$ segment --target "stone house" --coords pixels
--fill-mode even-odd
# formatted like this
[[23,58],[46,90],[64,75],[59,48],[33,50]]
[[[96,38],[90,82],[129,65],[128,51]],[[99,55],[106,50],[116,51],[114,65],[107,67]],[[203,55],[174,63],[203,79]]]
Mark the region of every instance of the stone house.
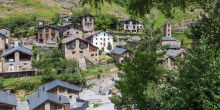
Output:
[[[88,102],[86,101],[82,101],[82,99],[81,98],[79,102],[79,92],[83,91],[82,90],[81,88],[72,84],[62,81],[56,79],[39,87],[37,92],[36,92],[28,97],[29,109],[29,110],[85,110],[83,109],[78,109],[79,108],[85,106],[87,107],[88,106]],[[76,109],[76,106],[80,106],[78,108]],[[70,103],[71,102],[73,103]]]
[[44,26],[39,28],[38,27],[38,32],[37,43],[44,43],[45,44],[49,42],[47,41],[49,41],[57,43],[59,36],[59,29],[51,26]]
[[0,91],[0,110],[16,110],[17,103],[16,96],[10,93],[10,89],[9,88],[6,92]]
[[[104,31],[97,31],[95,32],[91,35],[85,38],[86,40],[87,41],[94,45],[95,46],[99,48],[99,50],[102,50],[102,52],[108,53],[112,51],[114,48],[113,36],[110,34]],[[111,50],[108,50],[108,45],[110,44],[112,48]]]
[[142,30],[144,27],[144,26],[142,22],[131,19],[123,19],[125,20],[120,20],[120,27],[124,28],[125,31],[132,33],[139,33],[141,29]]
[[18,46],[15,47],[7,50],[1,55],[3,63],[3,67],[1,72],[5,73],[16,72],[33,71],[31,64],[32,62],[32,57],[33,55],[32,50],[28,49],[24,47]]
[[130,46],[130,47],[134,49],[138,49],[138,46],[137,41],[140,41],[142,39],[138,36],[135,36],[131,37],[131,38],[127,40],[127,42]]
[[2,31],[6,31],[6,35],[5,36],[9,38],[11,37],[11,31],[13,31],[9,28],[5,27],[0,30]]
[[81,25],[83,29],[83,30],[85,33],[94,31],[94,16],[90,15],[91,14],[88,14],[84,15],[80,17],[81,21]]
[[59,30],[60,36],[64,37],[63,38],[71,36],[77,36],[81,38],[82,38],[83,32],[81,25],[76,23],[75,24],[73,23],[65,23],[67,24],[63,24],[59,26]]
[[79,65],[79,67],[84,68],[87,66],[95,65],[99,63],[99,49],[97,47],[86,41],[77,37],[68,37],[62,40],[62,51],[63,55],[66,59],[70,61],[73,60],[77,61]]
[[116,64],[118,63],[122,63],[126,62],[124,61],[124,57],[131,57],[133,55],[132,52],[128,51],[127,49],[121,48],[115,48],[111,53],[111,57],[113,57]]
[[175,58],[180,57],[184,57],[184,51],[182,50],[173,50],[169,49],[166,53],[164,58],[165,62],[164,61],[163,66],[167,67],[169,69],[177,68],[177,65],[175,63]]
[[6,31],[0,31],[0,55],[5,51],[6,43],[6,37],[5,34],[6,36]]

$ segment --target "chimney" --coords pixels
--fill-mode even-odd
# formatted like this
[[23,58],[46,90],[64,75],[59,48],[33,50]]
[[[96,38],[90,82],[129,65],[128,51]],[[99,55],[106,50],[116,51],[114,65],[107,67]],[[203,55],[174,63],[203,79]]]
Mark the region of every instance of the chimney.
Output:
[[61,96],[59,96],[59,101],[61,101]]
[[38,99],[40,97],[40,93],[38,91]]
[[6,94],[9,95],[10,95],[10,93],[11,89],[9,88],[6,89]]

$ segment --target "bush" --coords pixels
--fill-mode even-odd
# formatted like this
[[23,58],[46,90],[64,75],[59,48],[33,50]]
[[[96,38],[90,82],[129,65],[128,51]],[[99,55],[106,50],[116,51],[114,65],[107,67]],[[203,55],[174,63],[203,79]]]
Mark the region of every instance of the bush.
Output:
[[113,58],[109,58],[107,61],[107,63],[114,63],[114,59]]
[[92,107],[96,108],[100,105],[98,104],[94,104],[94,106]]
[[102,50],[99,50],[99,55],[102,55]]

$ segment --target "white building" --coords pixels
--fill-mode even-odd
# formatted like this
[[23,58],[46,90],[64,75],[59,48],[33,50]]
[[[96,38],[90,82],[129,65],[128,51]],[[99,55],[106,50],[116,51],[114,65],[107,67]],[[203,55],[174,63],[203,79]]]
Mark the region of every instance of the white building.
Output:
[[[113,36],[110,34],[104,31],[97,31],[93,33],[91,33],[93,34],[86,37],[84,38],[89,42],[93,44],[93,45],[97,47],[101,50],[102,50],[102,52],[108,53],[114,49],[113,42]],[[108,50],[108,45],[110,44],[112,48],[110,49],[112,50]]]

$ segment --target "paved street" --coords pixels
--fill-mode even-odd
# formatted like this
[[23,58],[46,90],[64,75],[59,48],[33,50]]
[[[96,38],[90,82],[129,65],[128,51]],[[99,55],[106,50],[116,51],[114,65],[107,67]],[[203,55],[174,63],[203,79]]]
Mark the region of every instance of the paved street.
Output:
[[[99,102],[101,103],[99,107],[95,108],[88,107],[88,109],[86,110],[114,110],[114,103],[113,105],[109,99],[108,98],[112,95],[108,95],[107,92],[108,94],[108,89],[113,87],[114,86],[114,82],[109,78],[107,78],[103,80],[91,89],[89,90],[85,90],[81,93],[79,94],[81,99],[87,100],[91,102],[89,103],[95,103]],[[107,94],[105,95],[100,95],[98,91],[99,91],[99,87],[102,86],[102,91],[106,93]],[[117,78],[116,76],[115,78]]]

